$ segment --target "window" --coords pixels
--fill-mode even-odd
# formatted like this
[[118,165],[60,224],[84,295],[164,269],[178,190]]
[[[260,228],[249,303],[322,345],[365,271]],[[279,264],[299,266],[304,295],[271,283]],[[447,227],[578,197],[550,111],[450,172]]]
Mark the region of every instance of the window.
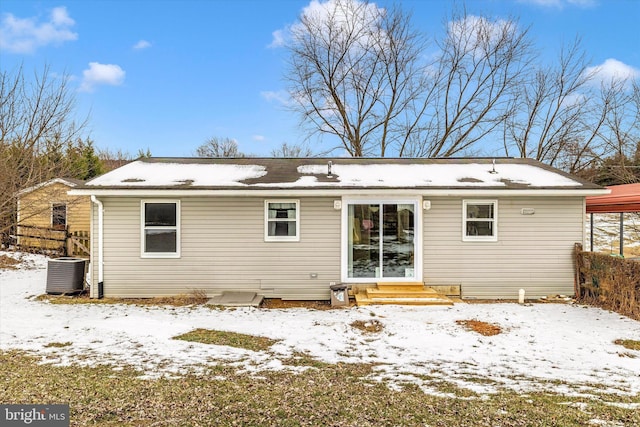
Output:
[[267,200],[265,203],[265,241],[299,241],[299,200]]
[[463,241],[497,241],[497,201],[493,200],[470,200],[472,201],[465,200],[463,203]]
[[179,201],[142,201],[141,206],[142,234],[141,251],[142,257],[152,258],[156,257],[161,258],[176,258],[180,256],[180,232],[179,228],[180,220],[180,205]]
[[67,207],[65,203],[53,203],[52,206],[52,213],[51,220],[52,228],[62,230],[66,229],[67,221]]

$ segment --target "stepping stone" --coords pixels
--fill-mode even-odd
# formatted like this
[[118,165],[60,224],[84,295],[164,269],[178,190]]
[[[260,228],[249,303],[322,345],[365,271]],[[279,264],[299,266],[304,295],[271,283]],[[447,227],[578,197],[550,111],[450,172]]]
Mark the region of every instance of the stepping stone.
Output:
[[262,302],[265,296],[258,295],[254,292],[225,291],[220,295],[212,298],[206,303],[210,305],[216,305],[238,307],[258,307]]

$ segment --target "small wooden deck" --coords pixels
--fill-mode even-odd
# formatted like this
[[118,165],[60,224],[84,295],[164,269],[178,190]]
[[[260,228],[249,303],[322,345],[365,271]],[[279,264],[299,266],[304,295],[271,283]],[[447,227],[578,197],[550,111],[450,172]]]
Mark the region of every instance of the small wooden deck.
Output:
[[385,304],[408,305],[453,305],[454,301],[444,295],[438,293],[433,289],[421,283],[411,282],[382,282],[369,287],[357,289],[354,293],[356,304],[359,306]]

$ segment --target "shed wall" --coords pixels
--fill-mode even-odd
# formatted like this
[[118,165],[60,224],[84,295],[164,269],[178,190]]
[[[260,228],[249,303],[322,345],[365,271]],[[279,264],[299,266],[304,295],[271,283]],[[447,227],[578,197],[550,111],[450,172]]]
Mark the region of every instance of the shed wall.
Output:
[[[424,280],[429,285],[458,284],[462,286],[463,297],[483,299],[517,299],[519,289],[525,289],[527,298],[536,298],[552,294],[573,295],[573,261],[572,254],[574,243],[583,241],[584,198],[580,197],[528,197],[513,198],[495,198],[498,202],[498,242],[462,242],[462,198],[430,198],[433,207],[424,213],[424,265]],[[536,212],[532,215],[522,215],[522,208],[533,208]]]
[[[67,185],[57,182],[36,189],[19,197],[19,224],[35,227],[52,228],[52,207],[54,203],[65,203],[67,207],[66,220],[69,233],[77,232],[88,232],[90,227],[90,196],[71,196],[66,193],[71,189]],[[64,238],[64,233],[56,231],[36,230],[30,228],[18,227],[18,234],[31,234],[41,236],[45,239],[19,237],[19,244],[25,246],[50,249],[59,247],[65,243],[61,242],[46,241],[46,237]]]

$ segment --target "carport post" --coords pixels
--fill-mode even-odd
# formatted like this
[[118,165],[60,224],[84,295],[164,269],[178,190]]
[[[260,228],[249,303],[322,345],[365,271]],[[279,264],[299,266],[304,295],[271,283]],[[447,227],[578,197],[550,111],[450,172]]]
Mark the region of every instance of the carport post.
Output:
[[594,230],[594,225],[593,220],[594,222],[594,216],[593,212],[591,213],[590,214],[590,251],[593,252]]
[[619,251],[621,256],[623,257],[624,255],[624,250],[623,252],[624,246],[624,213],[620,211],[620,236]]

